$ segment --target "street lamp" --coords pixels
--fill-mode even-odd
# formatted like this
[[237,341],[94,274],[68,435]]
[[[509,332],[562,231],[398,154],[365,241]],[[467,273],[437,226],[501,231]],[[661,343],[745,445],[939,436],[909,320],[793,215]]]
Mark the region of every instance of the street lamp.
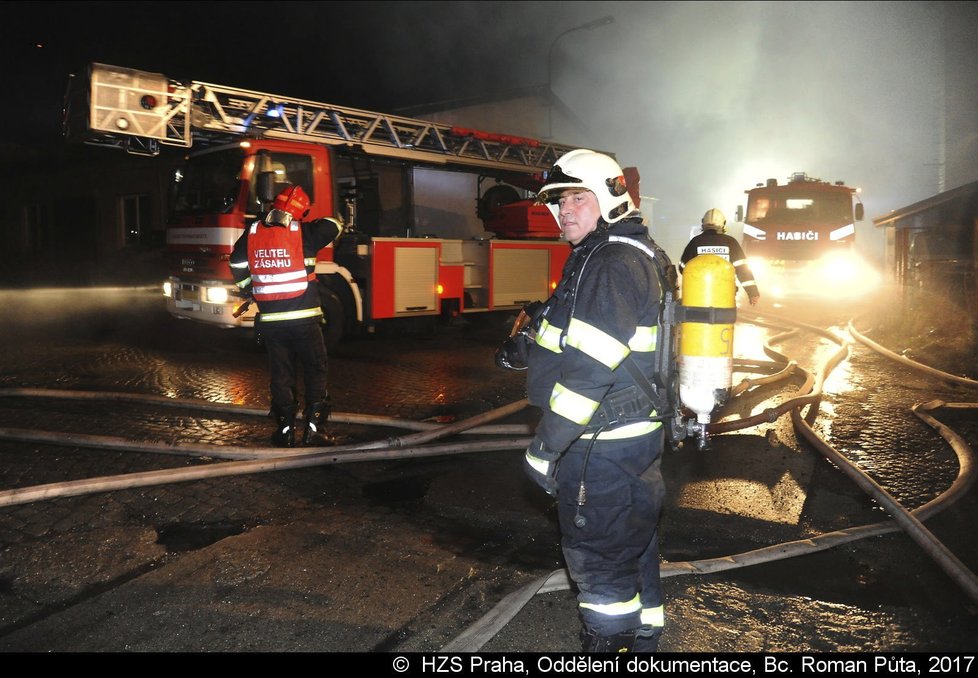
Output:
[[552,90],[552,72],[554,48],[559,39],[572,32],[580,30],[590,30],[614,23],[614,17],[609,15],[566,30],[555,37],[550,46],[548,56],[547,86],[548,104],[548,138],[552,138],[552,113],[554,94]]

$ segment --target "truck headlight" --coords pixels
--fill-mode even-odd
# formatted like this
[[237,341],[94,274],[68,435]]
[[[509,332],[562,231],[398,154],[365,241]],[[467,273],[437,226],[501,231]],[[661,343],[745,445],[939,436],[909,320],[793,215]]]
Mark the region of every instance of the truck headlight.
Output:
[[832,281],[839,284],[849,284],[854,283],[860,273],[857,260],[850,253],[834,253],[823,258],[820,263],[822,269],[821,274],[824,280]]
[[229,297],[227,289],[220,287],[206,287],[204,293],[205,302],[217,304],[223,304],[227,302]]
[[877,271],[860,257],[850,252],[840,252],[824,257],[821,261],[821,270],[819,274],[824,289],[834,292],[843,292],[848,295],[860,294],[870,291],[879,284],[879,275]]

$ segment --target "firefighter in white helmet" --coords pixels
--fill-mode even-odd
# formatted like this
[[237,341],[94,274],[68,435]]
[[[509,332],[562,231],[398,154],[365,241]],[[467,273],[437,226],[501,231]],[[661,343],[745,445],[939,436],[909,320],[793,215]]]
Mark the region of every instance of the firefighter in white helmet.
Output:
[[655,420],[655,407],[622,363],[630,359],[647,379],[654,373],[657,326],[665,285],[675,286],[675,271],[663,250],[650,238],[641,214],[629,194],[621,168],[612,157],[581,148],[563,155],[555,164],[537,198],[549,206],[565,239],[574,247],[555,292],[535,315],[535,336],[527,354],[527,387],[530,403],[542,409],[542,416],[525,456],[525,469],[530,478],[557,499],[564,557],[569,572],[578,587],[582,645],[585,652],[655,651],[665,621],[659,568],[658,523],[665,492],[659,466],[664,443],[663,423]]
[[681,273],[693,257],[704,254],[713,254],[722,257],[734,266],[738,280],[745,291],[752,306],[756,305],[760,297],[757,285],[740,243],[733,237],[726,233],[726,219],[721,210],[712,207],[704,215],[701,221],[702,232],[689,241],[681,256],[679,268]]

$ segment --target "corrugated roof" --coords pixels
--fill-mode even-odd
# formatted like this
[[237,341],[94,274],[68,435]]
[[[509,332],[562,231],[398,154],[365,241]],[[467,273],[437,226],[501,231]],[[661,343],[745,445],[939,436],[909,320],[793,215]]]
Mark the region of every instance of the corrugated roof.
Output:
[[895,225],[895,222],[944,204],[959,200],[967,201],[978,197],[978,180],[944,192],[897,210],[893,211],[886,215],[874,218],[873,222],[876,227],[881,227],[889,225]]

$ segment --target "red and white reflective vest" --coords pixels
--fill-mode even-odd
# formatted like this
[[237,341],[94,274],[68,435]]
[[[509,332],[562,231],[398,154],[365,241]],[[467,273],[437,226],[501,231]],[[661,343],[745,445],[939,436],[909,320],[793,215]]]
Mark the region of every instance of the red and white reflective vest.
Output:
[[260,306],[262,302],[292,299],[302,296],[306,290],[310,281],[315,279],[315,272],[307,272],[304,257],[301,227],[299,221],[293,221],[288,227],[278,226],[267,226],[260,222],[256,222],[251,225],[248,240],[248,261],[252,284],[252,294]]

